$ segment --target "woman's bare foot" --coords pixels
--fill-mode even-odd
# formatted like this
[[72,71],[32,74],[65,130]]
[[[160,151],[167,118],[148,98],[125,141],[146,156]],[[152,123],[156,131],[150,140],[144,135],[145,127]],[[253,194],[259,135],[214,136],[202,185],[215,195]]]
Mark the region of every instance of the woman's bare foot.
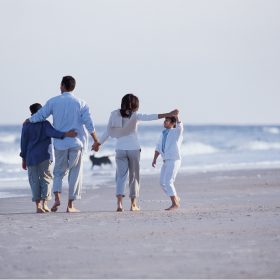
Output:
[[117,208],[117,212],[123,212],[125,210],[123,208],[119,207]]
[[70,213],[79,212],[81,211],[76,209],[73,207],[69,207],[68,205],[66,212],[72,212]]
[[130,211],[139,211],[140,210],[140,206],[137,206],[136,203],[136,198],[131,198],[131,206]]
[[59,200],[55,201],[55,202],[52,208],[51,209],[52,212],[56,212],[57,211],[59,206],[60,206],[60,200]]
[[74,203],[74,199],[69,199],[68,204],[68,206],[66,212],[75,213],[76,212],[80,212],[80,210],[75,209],[73,205]]
[[135,205],[131,205],[130,211],[139,211],[140,210],[140,206]]

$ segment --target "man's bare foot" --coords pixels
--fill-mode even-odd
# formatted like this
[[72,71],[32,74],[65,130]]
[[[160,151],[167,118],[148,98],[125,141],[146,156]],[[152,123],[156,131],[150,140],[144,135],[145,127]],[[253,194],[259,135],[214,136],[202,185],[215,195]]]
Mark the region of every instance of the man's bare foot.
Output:
[[36,213],[45,213],[45,210],[39,207],[38,206]]
[[125,210],[123,208],[119,207],[117,208],[117,212],[123,212]]
[[131,205],[130,211],[139,211],[140,210],[140,206],[135,205]]
[[180,201],[180,197],[176,196],[177,200],[178,203]]
[[60,206],[60,201],[58,200],[57,202],[56,200],[52,208],[51,209],[52,212],[56,212],[57,211],[59,206]]
[[80,212],[80,210],[78,210],[73,207],[70,208],[68,205],[66,212],[71,212],[72,213],[76,212]]
[[50,212],[50,210],[47,205],[47,200],[45,199],[43,199],[42,204],[42,209],[46,210],[44,211],[46,212]]
[[179,202],[178,204],[174,204],[173,206],[173,204],[168,208],[164,210],[174,210],[179,208],[180,206]]
[[51,210],[47,207],[49,206],[43,206],[43,210],[45,210],[45,212],[50,212]]

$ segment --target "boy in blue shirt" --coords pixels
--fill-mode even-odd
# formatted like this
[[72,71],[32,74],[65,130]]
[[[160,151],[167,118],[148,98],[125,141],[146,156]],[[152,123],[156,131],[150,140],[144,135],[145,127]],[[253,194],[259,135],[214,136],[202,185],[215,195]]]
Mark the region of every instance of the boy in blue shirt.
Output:
[[[51,187],[53,178],[51,172],[51,163],[53,160],[51,137],[62,139],[65,137],[76,137],[77,133],[73,130],[64,133],[54,129],[52,125],[47,120],[42,122],[25,124],[22,129],[21,144],[21,151],[20,155],[22,158],[22,167],[24,170],[28,170],[28,175],[33,197],[31,200],[36,202],[37,213],[51,212],[50,211],[47,205],[47,200],[51,200]],[[30,106],[31,115],[35,114],[42,107],[38,102]],[[39,202],[43,200],[42,206]]]

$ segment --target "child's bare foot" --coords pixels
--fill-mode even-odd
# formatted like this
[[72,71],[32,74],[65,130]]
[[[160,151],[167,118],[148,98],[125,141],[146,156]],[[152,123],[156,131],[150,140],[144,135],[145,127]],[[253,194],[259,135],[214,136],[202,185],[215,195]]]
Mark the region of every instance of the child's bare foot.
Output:
[[38,206],[36,213],[45,213],[45,210],[39,207]]
[[117,208],[117,212],[123,212],[125,210],[123,208],[119,207]]
[[79,212],[81,211],[76,209],[73,207],[69,207],[68,205],[66,212],[74,213],[75,212]]
[[164,210],[174,210],[179,208],[180,207],[179,203],[177,204],[176,204],[173,205],[173,204],[168,208]]
[[140,206],[135,205],[131,205],[130,211],[139,211],[140,210]]
[[177,196],[170,196],[172,203],[172,205],[168,208],[164,210],[174,210],[179,208],[180,207],[179,200],[180,202],[180,198]]
[[60,206],[60,200],[59,200],[55,201],[55,202],[52,208],[51,209],[52,212],[56,212],[57,211],[59,206]]

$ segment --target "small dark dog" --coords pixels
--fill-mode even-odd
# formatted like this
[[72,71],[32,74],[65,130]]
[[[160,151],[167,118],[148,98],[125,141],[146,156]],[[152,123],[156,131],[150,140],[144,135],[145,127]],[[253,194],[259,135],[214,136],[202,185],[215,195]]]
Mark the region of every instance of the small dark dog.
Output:
[[92,169],[94,165],[102,166],[100,165],[104,164],[112,164],[110,158],[109,160],[109,156],[105,156],[98,158],[93,155],[92,155],[89,157],[92,163]]

